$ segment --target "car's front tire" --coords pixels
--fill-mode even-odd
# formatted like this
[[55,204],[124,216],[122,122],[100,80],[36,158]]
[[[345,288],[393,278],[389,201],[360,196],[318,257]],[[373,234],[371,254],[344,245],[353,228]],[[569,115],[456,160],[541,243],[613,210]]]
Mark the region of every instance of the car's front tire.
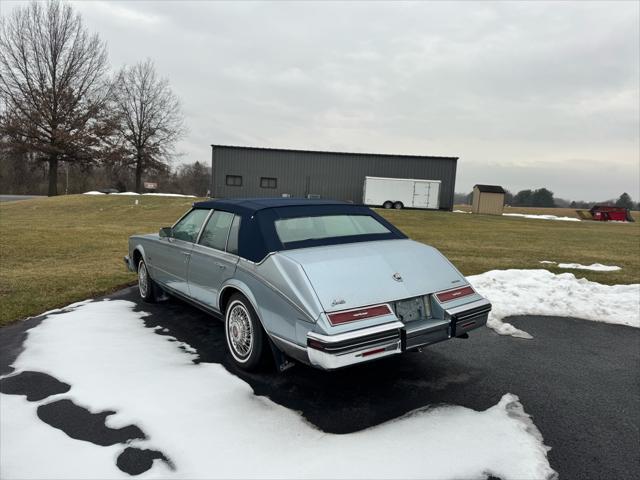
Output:
[[231,296],[225,310],[225,335],[227,346],[234,364],[241,369],[249,371],[257,369],[262,363],[266,350],[266,337],[256,313],[251,304],[244,295],[237,293]]
[[143,259],[141,259],[138,264],[137,270],[138,276],[138,288],[141,299],[146,302],[153,303],[157,302],[158,292],[158,288],[155,282],[151,278],[149,274],[145,263]]

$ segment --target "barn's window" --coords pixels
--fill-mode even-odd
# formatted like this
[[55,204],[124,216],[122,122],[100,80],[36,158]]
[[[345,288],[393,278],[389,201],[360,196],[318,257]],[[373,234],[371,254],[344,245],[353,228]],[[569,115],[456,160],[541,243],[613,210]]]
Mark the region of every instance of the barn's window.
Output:
[[242,186],[242,176],[234,175],[226,175],[226,185],[229,186]]
[[260,182],[260,186],[261,188],[265,188],[276,189],[277,187],[277,180],[276,178],[266,177],[261,177]]

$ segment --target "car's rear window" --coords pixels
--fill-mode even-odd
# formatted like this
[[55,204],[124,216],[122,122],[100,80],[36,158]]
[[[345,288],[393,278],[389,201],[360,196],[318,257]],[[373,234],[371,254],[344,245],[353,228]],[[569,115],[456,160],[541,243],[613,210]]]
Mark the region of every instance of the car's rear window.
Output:
[[310,216],[279,219],[275,221],[275,228],[280,241],[284,244],[309,240],[316,240],[341,237],[380,234],[389,234],[390,230],[373,217],[366,215],[356,215],[343,214],[339,215]]

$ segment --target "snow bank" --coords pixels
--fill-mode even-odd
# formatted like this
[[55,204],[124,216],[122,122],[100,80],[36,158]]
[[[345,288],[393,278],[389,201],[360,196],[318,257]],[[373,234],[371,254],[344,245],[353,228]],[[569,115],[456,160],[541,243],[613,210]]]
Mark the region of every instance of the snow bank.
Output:
[[145,193],[143,195],[150,196],[154,196],[175,197],[194,198],[198,198],[194,195],[175,194],[171,193]]
[[559,268],[568,269],[593,270],[591,271],[617,271],[622,269],[618,266],[612,266],[596,263],[589,265],[583,265],[576,263],[559,263],[558,266]]
[[453,213],[462,213],[469,214],[473,212],[469,212],[461,210],[453,210]]
[[467,278],[476,290],[491,301],[493,307],[487,325],[499,334],[531,339],[529,334],[501,320],[509,316],[518,315],[539,315],[572,317],[601,322],[640,327],[640,284],[611,286],[576,278],[572,273],[553,274],[547,270],[494,270]]
[[570,217],[561,217],[553,215],[536,215],[530,214],[508,213],[503,213],[503,216],[519,217],[533,219],[555,220],[560,221],[565,221],[580,222],[581,220],[576,218]]
[[596,263],[589,265],[584,265],[576,263],[559,263],[552,261],[543,260],[538,263],[545,264],[557,264],[559,268],[568,269],[593,270],[591,271],[617,271],[622,269],[618,266],[612,266]]
[[[45,372],[73,386],[66,396],[94,411],[112,409],[119,412],[108,418],[108,425],[114,428],[134,423],[147,434],[148,440],[133,440],[130,445],[160,450],[175,463],[175,472],[159,461],[140,478],[484,478],[488,473],[504,479],[553,479],[556,475],[548,463],[542,437],[515,395],[505,394],[497,405],[480,412],[457,406],[417,410],[395,420],[351,434],[327,434],[313,427],[298,413],[255,395],[249,385],[217,364],[192,364],[195,355],[179,349],[170,337],[155,334],[153,329],[143,327],[144,312],[135,312],[135,303],[119,300],[90,303],[50,317],[29,332],[24,349],[14,365],[18,369]],[[80,441],[73,441],[39,421],[35,413],[37,405],[20,398],[1,395],[0,416],[3,445],[0,454],[4,478],[118,478],[126,476],[114,466],[117,447],[106,448]],[[454,454],[462,447],[464,455]]]
[[[189,195],[169,193],[145,193],[141,194],[134,192],[116,192],[108,194],[110,195],[137,196],[141,195],[150,196],[176,197],[191,198],[198,198],[194,195]],[[106,194],[101,192],[95,191],[84,192],[85,195],[104,195]]]

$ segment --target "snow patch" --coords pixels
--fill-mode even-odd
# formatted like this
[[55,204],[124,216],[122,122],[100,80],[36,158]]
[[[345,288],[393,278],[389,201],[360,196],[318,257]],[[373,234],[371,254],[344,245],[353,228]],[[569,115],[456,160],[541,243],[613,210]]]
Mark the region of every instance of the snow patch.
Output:
[[504,318],[515,315],[537,315],[571,317],[600,322],[624,325],[640,328],[640,284],[622,285],[606,285],[577,278],[571,273],[555,274],[544,269],[531,270],[512,269],[508,270],[494,270],[478,275],[466,277],[472,286],[492,303],[492,308],[487,325],[498,333],[523,338],[532,338],[530,334],[516,328],[511,324],[502,322]]
[[461,210],[453,210],[453,213],[462,213],[469,214],[473,212],[469,212]]
[[568,269],[593,270],[591,271],[617,271],[622,269],[618,266],[612,266],[596,263],[589,265],[584,265],[576,263],[559,263],[552,261],[543,260],[538,263],[545,264],[557,264],[559,268]]
[[193,198],[198,198],[194,195],[175,194],[173,193],[145,193],[141,195],[148,196],[157,196],[172,197]]
[[[540,434],[515,395],[505,394],[497,405],[481,412],[458,406],[418,409],[398,419],[354,433],[339,435],[325,433],[311,426],[300,414],[254,394],[250,386],[217,364],[193,364],[196,355],[182,350],[166,336],[144,326],[144,312],[135,312],[136,304],[122,300],[107,300],[87,304],[48,318],[29,331],[24,350],[15,362],[16,369],[46,372],[73,387],[66,396],[94,411],[111,409],[118,412],[108,419],[110,425],[136,424],[147,434],[148,440],[134,441],[135,446],[160,450],[175,463],[175,472],[158,460],[141,478],[432,478],[436,479],[483,478],[489,473],[504,479],[534,479],[557,478],[546,457],[547,449]],[[40,422],[35,413],[36,405],[25,402],[23,397],[0,396],[0,426],[3,442],[0,457],[5,478],[117,478],[125,476],[116,468],[114,458],[123,445],[106,448],[71,439]],[[465,445],[465,454],[452,457],[453,445]]]
[[583,265],[576,263],[559,263],[558,266],[559,268],[568,269],[593,270],[591,271],[617,271],[622,269],[618,266],[612,266],[596,263],[589,265]]
[[[194,195],[189,195],[170,193],[145,193],[141,194],[134,192],[116,192],[108,194],[110,195],[135,196],[141,196],[139,195],[148,196],[154,196],[171,197],[194,198],[198,198]],[[106,195],[105,193],[97,191],[90,191],[83,194],[88,195]]]
[[539,219],[548,220],[565,221],[580,222],[581,220],[576,218],[570,217],[561,217],[553,215],[538,215],[530,214],[508,213],[503,213],[503,216],[519,217],[531,219]]

